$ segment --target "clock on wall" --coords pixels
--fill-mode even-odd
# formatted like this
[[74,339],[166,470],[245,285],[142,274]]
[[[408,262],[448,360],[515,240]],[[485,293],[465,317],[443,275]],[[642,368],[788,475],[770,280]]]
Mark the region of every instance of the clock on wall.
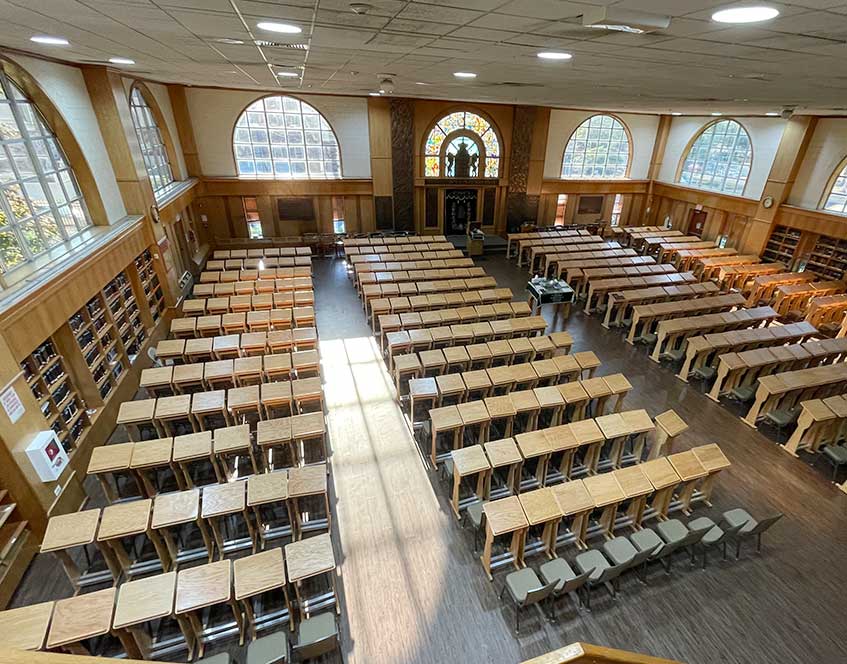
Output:
[[154,223],[160,223],[160,218],[159,209],[157,205],[153,204],[150,209],[150,216]]
[[766,209],[770,209],[773,206],[774,202],[774,198],[771,196],[767,196],[762,200],[762,204]]

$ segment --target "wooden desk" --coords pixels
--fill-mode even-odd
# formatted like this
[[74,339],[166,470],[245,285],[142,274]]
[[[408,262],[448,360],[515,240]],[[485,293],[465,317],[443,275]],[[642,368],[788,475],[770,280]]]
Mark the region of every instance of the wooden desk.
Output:
[[700,462],[694,452],[691,450],[670,455],[667,458],[681,479],[682,484],[678,489],[678,497],[682,505],[683,513],[689,515],[691,511],[690,505],[697,481],[706,476],[708,472]]
[[190,412],[195,424],[196,430],[205,431],[208,427],[207,418],[218,414],[228,426],[232,423],[229,416],[229,412],[226,406],[226,393],[223,389],[214,391],[198,392],[191,396]]
[[50,601],[0,612],[0,640],[6,648],[28,651],[40,651],[44,646],[54,608],[54,602]]
[[575,440],[576,445],[587,448],[584,453],[583,458],[585,472],[591,475],[596,474],[599,463],[601,451],[605,440],[605,436],[594,420],[588,419],[572,422],[568,425]]
[[[511,496],[502,499],[484,503],[483,508],[486,519],[486,539],[481,559],[484,570],[489,579],[493,580],[492,573],[493,569],[512,562],[517,570],[523,566],[523,547],[525,539],[525,533],[529,525],[518,497]],[[492,556],[493,538],[509,534],[512,536],[509,551],[493,560]]]
[[93,448],[86,474],[96,476],[104,492],[107,502],[113,503],[121,499],[117,479],[114,475],[118,473],[128,473],[135,443],[129,443],[103,445]]
[[180,488],[184,488],[181,474],[177,473],[171,463],[173,447],[173,437],[156,439],[134,444],[130,464],[130,468],[135,474],[143,494],[150,498],[154,497],[159,491],[158,486],[158,472],[167,468],[174,476]]
[[202,658],[205,650],[205,637],[210,630],[201,621],[200,613],[203,608],[225,603],[230,605],[241,637],[240,643],[243,644],[244,625],[242,615],[232,596],[232,568],[230,560],[221,560],[178,572],[175,608],[175,614],[189,643],[189,660],[193,659],[195,642],[197,646],[197,656]]
[[708,474],[703,480],[699,489],[705,503],[710,507],[712,506],[710,499],[714,483],[719,473],[725,468],[729,467],[731,463],[717,444],[708,444],[693,448],[691,450]]
[[[258,535],[262,550],[266,547],[268,540],[286,536],[293,536],[293,525],[294,521],[288,502],[289,493],[288,486],[288,469],[284,469],[251,476],[247,479],[247,507],[252,510],[256,522]],[[284,508],[285,519],[281,524],[276,515],[280,507]]]
[[435,377],[425,377],[409,380],[409,390],[410,404],[409,411],[410,423],[414,426],[416,422],[421,421],[416,417],[415,410],[415,405],[429,402],[433,410],[436,406],[439,394]]
[[142,370],[140,378],[139,387],[145,390],[152,397],[166,396],[171,394],[171,389],[173,366],[168,365],[163,367],[155,367]]
[[[305,620],[313,613],[325,607],[334,605],[340,614],[340,607],[337,600],[336,577],[334,572],[336,565],[329,534],[322,534],[285,545],[285,558],[287,565],[289,581],[294,585],[301,620]],[[324,575],[330,575],[331,592],[309,596],[305,595],[305,581]]]
[[521,491],[543,486],[546,480],[548,462],[553,450],[551,445],[545,434],[544,430],[522,433],[515,437],[516,444],[524,460],[522,467],[526,466],[527,462],[536,460],[535,472],[526,478],[521,477],[517,488]]
[[78,547],[85,547],[94,542],[101,514],[101,509],[92,509],[51,517],[48,522],[40,549],[41,553],[53,553],[63,567],[76,595],[80,590],[80,583],[83,573],[70,555],[68,550]]
[[661,457],[640,464],[641,469],[653,486],[654,493],[650,508],[650,516],[655,515],[659,520],[666,521],[674,488],[682,481],[667,457]]
[[[453,487],[451,505],[455,518],[460,519],[460,510],[473,502],[484,500],[489,492],[490,473],[491,467],[482,445],[473,445],[461,449],[453,450],[451,454],[453,462]],[[470,497],[460,500],[460,491],[463,478],[472,476],[477,475],[476,486]]]
[[156,358],[165,363],[172,362],[183,359],[186,343],[186,339],[167,339],[159,342],[156,347]]
[[[152,627],[148,623],[169,617],[173,614],[177,579],[177,572],[170,572],[123,583],[119,588],[112,626],[116,630],[123,644],[130,643],[138,654],[134,655],[146,659],[152,658],[156,647],[156,641],[152,633]],[[131,652],[129,647],[126,652]]]
[[241,541],[237,539],[225,540],[224,530],[226,526],[222,518],[240,514],[244,520],[252,551],[256,552],[256,538],[254,529],[246,509],[246,481],[240,480],[222,484],[216,484],[208,485],[203,488],[201,517],[210,525],[219,556],[222,560],[229,549],[241,548]]
[[635,531],[642,529],[642,523],[648,496],[653,493],[653,485],[638,464],[616,470],[614,475],[626,498],[630,501],[627,513],[630,527]]
[[52,619],[46,645],[48,649],[61,649],[74,655],[91,655],[82,642],[88,639],[110,633],[116,592],[116,587],[98,591],[57,601],[54,607]]
[[[496,420],[503,420],[501,435],[500,437],[506,438],[511,437],[514,420],[518,412],[512,396],[519,393],[513,392],[512,395],[505,395],[501,396],[487,397],[481,402],[478,401],[460,405],[460,414],[462,411],[462,406],[468,406],[471,404],[484,404],[484,410],[486,410],[488,419],[485,432],[485,440],[488,439],[491,424]],[[530,398],[533,398],[531,391],[526,391]],[[521,404],[522,400],[518,398],[516,403]]]
[[145,399],[141,400],[128,401],[121,404],[116,421],[116,426],[124,426],[131,441],[140,441],[143,439],[141,435],[140,428],[140,424],[148,424],[154,427],[159,433],[159,435],[163,435],[160,430],[154,419],[154,415],[156,407],[156,399]]
[[143,499],[124,502],[106,507],[103,511],[97,537],[97,542],[103,552],[116,584],[124,576],[131,581],[134,562],[127,551],[122,540],[126,538],[132,538],[149,532],[150,538],[153,542],[163,570],[167,571],[170,566],[170,558],[165,547],[149,529],[152,499]]
[[[254,474],[259,472],[252,446],[249,424],[243,424],[214,430],[213,437],[213,461],[217,462],[219,466],[218,474],[228,481],[238,474],[237,458],[246,454],[250,461],[252,470]],[[230,468],[229,461],[232,456],[236,457]]]
[[[518,493],[523,458],[513,438],[507,438],[500,440],[486,442],[483,447],[488,459],[491,469],[489,480],[488,494],[483,498],[488,499],[497,498]],[[495,475],[495,471],[500,468],[506,469],[506,477],[502,487],[494,489],[491,488],[491,480]]]
[[571,519],[571,527],[564,533],[557,533],[555,541],[557,545],[573,540],[579,549],[587,549],[586,538],[589,517],[595,506],[594,499],[585,486],[583,480],[571,480],[552,487],[552,491],[564,519]]
[[656,416],[655,421],[657,434],[653,445],[650,450],[648,459],[654,459],[665,453],[672,452],[672,443],[675,438],[689,428],[686,422],[673,410],[670,409]]
[[292,381],[292,390],[294,405],[299,413],[308,412],[309,408],[316,408],[323,411],[323,393],[321,380],[318,376],[311,378],[297,379]]
[[[331,513],[329,501],[327,481],[327,467],[325,463],[291,468],[288,473],[288,494],[291,513],[293,517],[292,522],[296,538],[302,538],[305,532],[322,530],[331,531]],[[322,504],[325,516],[321,516],[310,510],[308,519],[304,519],[303,515],[307,511],[301,509],[301,503],[311,497],[316,497]]]
[[162,436],[171,436],[176,435],[177,431],[173,423],[182,420],[190,422],[190,412],[192,397],[189,395],[178,395],[176,396],[164,397],[157,399],[155,414],[155,419]]
[[537,551],[542,551],[551,559],[555,557],[557,531],[559,522],[564,515],[551,488],[543,488],[523,493],[518,496],[529,526],[524,533],[528,540],[529,527],[542,526],[543,530],[539,542],[535,543],[525,541],[523,549],[524,556]]
[[617,508],[620,502],[626,499],[626,495],[615,477],[616,473],[606,473],[585,478],[583,483],[594,503],[595,508],[602,509],[601,514],[598,520],[602,533],[606,539],[613,539]]
[[171,529],[175,527],[190,523],[195,524],[201,534],[204,545],[207,561],[211,562],[213,558],[214,546],[205,524],[200,518],[200,504],[201,496],[200,489],[195,488],[183,491],[157,495],[154,500],[151,522],[151,526],[163,539],[167,547],[169,556],[175,567],[184,560],[192,560],[198,557],[194,551],[180,551]]
[[221,482],[226,480],[220,473],[219,469],[213,458],[213,444],[211,431],[202,431],[195,433],[174,437],[173,460],[182,476],[182,486],[189,488],[195,486],[192,470],[193,462],[207,461],[212,467],[216,481]]
[[[276,548],[233,561],[234,579],[234,592],[235,600],[241,603],[251,632],[251,638],[255,641],[258,629],[264,629],[287,621],[290,629],[294,627],[293,615],[287,588],[287,582],[282,548]],[[272,591],[281,591],[284,598],[283,610],[274,612],[269,611],[257,616],[256,603],[261,596]]]

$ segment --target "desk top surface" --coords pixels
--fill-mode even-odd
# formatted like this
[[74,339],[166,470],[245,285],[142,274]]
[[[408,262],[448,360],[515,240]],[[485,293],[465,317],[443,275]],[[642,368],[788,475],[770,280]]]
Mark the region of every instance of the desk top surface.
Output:
[[97,541],[104,541],[127,536],[140,534],[146,531],[150,522],[150,517],[153,501],[149,499],[141,499],[122,502],[107,506],[103,510],[100,526],[97,536]]
[[579,444],[589,444],[599,442],[605,440],[605,436],[593,418],[585,420],[580,420],[570,423],[569,425],[574,436]]
[[288,498],[288,471],[284,469],[282,470],[249,476],[247,480],[247,505],[252,506],[276,502],[282,502]]
[[265,420],[260,420],[257,424],[257,443],[259,446],[275,444],[283,442],[289,442],[292,438],[291,417],[284,417]]
[[523,493],[518,496],[528,522],[531,525],[536,525],[561,518],[563,513],[551,488],[543,488]]
[[41,552],[55,551],[88,544],[94,541],[101,514],[101,509],[91,509],[83,511],[56,516],[50,518],[42,541]]
[[483,506],[489,528],[495,536],[513,532],[528,527],[528,523],[520,501],[517,497],[512,496],[495,501],[486,502]]
[[250,449],[250,431],[249,424],[241,424],[243,425],[230,426],[214,430],[213,441],[213,449],[215,454],[220,454],[234,451]]
[[222,560],[178,571],[175,612],[179,614],[224,602],[230,599],[232,592],[232,568],[230,560]]
[[285,559],[287,564],[289,580],[294,583],[334,570],[336,565],[331,540],[329,534],[322,534],[285,545]]
[[288,487],[289,497],[295,498],[300,496],[321,495],[327,493],[327,468],[326,463],[321,463],[298,467],[290,468],[288,474]]
[[666,487],[679,483],[680,477],[666,457],[660,457],[640,464],[641,469],[648,478],[656,491]]
[[705,476],[709,473],[692,450],[687,451],[674,454],[668,456],[669,461],[683,481],[687,481]]
[[569,516],[590,510],[595,507],[595,503],[594,499],[585,486],[583,480],[572,480],[554,486],[552,488],[558,504],[564,516]]
[[203,487],[202,510],[202,517],[206,518],[235,513],[244,510],[246,503],[246,488],[247,482],[242,480],[221,484],[211,484]]
[[156,406],[157,399],[143,399],[123,402],[120,407],[117,419],[115,424],[129,424],[152,420]]
[[55,648],[74,643],[96,636],[108,633],[111,627],[116,591],[115,587],[102,590],[57,601],[54,608],[52,620],[47,641],[47,648]]
[[155,529],[196,520],[200,512],[200,488],[189,489],[189,490],[157,495],[154,501],[151,526]]
[[8,610],[0,611],[0,640],[5,647],[31,651],[40,650],[44,644],[54,607],[54,601],[42,603]]
[[235,599],[239,600],[250,597],[275,589],[282,588],[286,583],[285,567],[282,548],[276,548],[238,559],[233,562]]
[[157,400],[155,415],[156,419],[182,417],[189,415],[192,399],[191,395],[177,395],[175,396],[162,397]]
[[584,478],[583,480],[585,487],[592,498],[596,507],[604,507],[621,501],[625,499],[626,495],[617,480],[614,473],[606,473]]
[[634,465],[619,469],[615,471],[615,476],[626,497],[631,498],[643,495],[647,495],[653,491],[653,487],[650,481],[638,465]]
[[212,435],[212,431],[203,431],[174,437],[173,447],[173,459],[175,462],[186,461],[211,456],[213,446]]
[[730,466],[732,464],[717,444],[708,444],[702,446],[696,447],[691,450],[701,465],[705,468],[707,472],[714,472]]
[[129,469],[135,444],[130,442],[117,444],[103,445],[94,448],[92,451],[87,472],[92,474],[124,470]]
[[484,443],[483,446],[489,461],[492,468],[500,467],[518,463],[523,460],[521,454],[513,438],[507,438]]
[[454,472],[460,477],[482,472],[489,470],[491,466],[482,445],[477,444],[454,450],[451,453],[454,465]]
[[173,610],[176,589],[177,577],[177,572],[170,572],[132,581],[124,582],[120,587],[113,622],[113,627],[122,628],[169,616]]

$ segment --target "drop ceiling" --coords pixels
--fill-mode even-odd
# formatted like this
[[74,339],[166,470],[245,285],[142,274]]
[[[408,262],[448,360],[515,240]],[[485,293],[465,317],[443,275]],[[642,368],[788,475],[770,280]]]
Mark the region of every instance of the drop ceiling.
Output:
[[[78,63],[101,62],[115,56],[133,58],[137,64],[123,69],[149,79],[193,85],[363,95],[378,88],[379,74],[393,73],[394,95],[644,112],[723,113],[763,113],[791,106],[804,113],[847,114],[847,1],[805,0],[798,3],[768,3],[782,12],[774,21],[737,27],[710,20],[714,9],[739,4],[706,0],[620,0],[616,2],[541,0],[367,0],[372,7],[364,16],[352,12],[346,0],[21,0],[0,0],[0,45]],[[588,6],[606,5],[673,16],[668,30],[639,35],[584,28],[580,16]],[[294,23],[304,30],[300,35],[271,34],[255,27],[260,20]],[[61,35],[71,41],[67,47],[42,46],[28,41],[33,34]],[[570,62],[544,62],[535,57],[538,50],[565,50],[574,55]],[[275,65],[303,73],[300,78],[281,78],[273,74]],[[474,80],[457,80],[454,71],[471,71],[479,74]],[[256,39],[277,42],[276,46],[256,46]]]

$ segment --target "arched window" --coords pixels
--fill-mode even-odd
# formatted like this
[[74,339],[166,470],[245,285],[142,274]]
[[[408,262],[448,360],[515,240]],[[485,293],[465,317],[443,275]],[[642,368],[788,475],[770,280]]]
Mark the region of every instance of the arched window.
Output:
[[564,151],[561,174],[562,179],[626,178],[630,155],[630,145],[629,136],[625,127],[618,119],[609,115],[594,115],[579,125],[570,138]]
[[285,96],[268,96],[253,102],[239,117],[235,127],[233,140],[238,176],[244,178],[304,179],[328,179],[341,177],[341,166],[339,146],[335,134],[327,121],[314,107],[293,97]]
[[494,178],[499,176],[500,156],[500,146],[497,134],[494,128],[487,120],[475,113],[467,111],[459,111],[448,114],[437,121],[427,137],[425,148],[425,177],[481,177]]
[[9,271],[33,259],[44,252],[77,235],[84,229],[92,225],[80,189],[66,157],[54,134],[36,107],[12,81],[0,69],[0,270]]
[[682,184],[701,189],[712,190],[734,195],[742,195],[751,168],[752,152],[750,137],[740,123],[733,120],[719,120],[708,125],[704,128],[690,147],[682,166],[678,180]]
[[823,208],[824,210],[837,213],[842,215],[847,214],[847,160],[846,158],[840,171],[835,176],[826,198]]
[[130,95],[130,106],[132,119],[140,145],[144,162],[154,193],[157,194],[169,187],[175,180],[161,132],[152,113],[151,109],[139,88],[134,86]]

